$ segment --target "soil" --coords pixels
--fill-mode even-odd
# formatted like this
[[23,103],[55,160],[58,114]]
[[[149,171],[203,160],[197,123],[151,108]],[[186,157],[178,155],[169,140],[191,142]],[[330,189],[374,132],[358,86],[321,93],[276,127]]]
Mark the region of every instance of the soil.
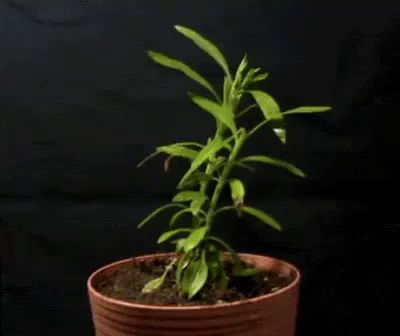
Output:
[[[286,275],[280,274],[270,271],[262,271],[256,275],[251,277],[231,277],[227,289],[223,291],[212,288],[202,291],[189,301],[185,295],[183,295],[178,291],[175,280],[175,273],[172,271],[168,274],[162,286],[158,291],[146,294],[141,292],[145,284],[149,281],[162,275],[168,260],[153,260],[122,267],[116,273],[100,282],[97,289],[101,293],[107,296],[125,301],[151,305],[167,305],[184,306],[210,304],[219,304],[237,301],[262,295],[274,292],[289,285],[294,279],[292,279]],[[226,268],[229,275],[232,267],[228,262]]]

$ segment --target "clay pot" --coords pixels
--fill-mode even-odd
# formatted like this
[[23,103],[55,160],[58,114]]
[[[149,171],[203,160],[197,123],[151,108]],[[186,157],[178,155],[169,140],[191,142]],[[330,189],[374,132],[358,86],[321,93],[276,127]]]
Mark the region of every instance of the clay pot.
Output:
[[240,254],[241,259],[261,269],[272,270],[291,276],[294,280],[290,285],[273,293],[236,302],[213,305],[199,305],[191,307],[146,305],[126,302],[110,298],[99,293],[96,289],[98,283],[115,272],[120,267],[130,263],[139,263],[144,260],[169,258],[175,254],[170,253],[166,254],[156,254],[127,259],[105,266],[91,275],[87,283],[93,319],[97,336],[254,336],[294,336],[298,297],[299,293],[300,273],[295,267],[285,262],[264,256],[248,254]]

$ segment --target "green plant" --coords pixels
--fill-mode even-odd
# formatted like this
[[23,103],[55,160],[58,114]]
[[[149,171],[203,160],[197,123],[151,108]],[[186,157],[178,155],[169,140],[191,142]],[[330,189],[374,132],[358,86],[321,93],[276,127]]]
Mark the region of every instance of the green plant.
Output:
[[[182,61],[170,57],[158,52],[149,51],[148,55],[156,63],[183,73],[206,89],[212,97],[208,98],[192,93],[188,95],[196,105],[207,112],[216,120],[216,133],[204,144],[193,142],[175,143],[158,147],[155,152],[143,160],[138,166],[142,165],[151,158],[159,154],[167,154],[164,167],[168,171],[170,159],[176,157],[184,158],[190,162],[189,168],[180,181],[177,187],[177,194],[173,197],[172,202],[157,209],[140,223],[140,228],[166,209],[175,209],[169,223],[170,228],[159,237],[158,244],[173,239],[178,257],[168,265],[163,276],[151,281],[143,288],[143,292],[150,292],[158,289],[162,284],[167,273],[171,271],[175,264],[176,274],[176,281],[180,290],[191,298],[208,284],[224,290],[229,281],[222,256],[225,251],[229,252],[234,265],[233,276],[250,276],[256,273],[256,269],[245,267],[234,250],[228,243],[212,234],[213,224],[217,216],[223,212],[232,210],[237,212],[239,216],[243,213],[253,216],[276,229],[281,231],[280,223],[264,211],[245,205],[246,188],[242,180],[231,176],[235,167],[251,169],[251,164],[260,163],[281,167],[300,177],[306,176],[300,169],[288,162],[260,154],[242,157],[241,152],[247,140],[264,126],[269,125],[282,143],[286,143],[285,117],[292,114],[328,111],[331,107],[323,106],[314,107],[304,106],[282,112],[274,98],[266,92],[256,88],[259,83],[267,79],[268,75],[259,68],[253,68],[249,66],[246,54],[233,74],[224,56],[214,44],[193,30],[180,26],[175,26],[176,30],[190,40],[217,62],[224,72],[222,95],[217,91],[209,81]],[[246,114],[260,109],[264,118],[250,130],[240,126],[241,118]],[[224,188],[230,188],[232,204],[221,206],[220,201],[221,194]],[[243,97],[247,95],[251,96],[255,103],[248,106],[242,106]],[[185,215],[191,215],[189,226],[177,226]]]

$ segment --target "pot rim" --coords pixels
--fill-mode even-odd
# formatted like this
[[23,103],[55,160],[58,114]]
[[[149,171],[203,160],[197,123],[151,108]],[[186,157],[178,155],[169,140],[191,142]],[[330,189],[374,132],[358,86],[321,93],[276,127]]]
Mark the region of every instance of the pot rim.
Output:
[[108,264],[100,268],[91,274],[87,281],[87,286],[88,290],[96,299],[105,301],[120,306],[153,311],[177,311],[190,310],[194,311],[198,310],[217,309],[246,305],[256,302],[274,297],[286,292],[299,285],[301,278],[301,272],[292,264],[287,262],[270,256],[248,253],[237,253],[242,257],[264,257],[279,262],[279,263],[288,267],[295,273],[295,279],[288,285],[272,293],[262,295],[252,298],[245,299],[232,302],[217,304],[194,305],[188,306],[184,305],[180,306],[176,305],[164,305],[144,304],[115,299],[100,293],[93,285],[94,278],[107,269],[111,267],[124,264],[139,259],[143,260],[148,259],[173,256],[177,254],[173,252],[166,253],[148,254],[124,259]]

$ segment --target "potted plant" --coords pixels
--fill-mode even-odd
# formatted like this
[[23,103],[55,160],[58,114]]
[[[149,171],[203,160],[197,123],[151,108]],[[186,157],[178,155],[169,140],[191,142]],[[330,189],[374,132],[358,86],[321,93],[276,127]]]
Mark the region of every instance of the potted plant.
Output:
[[[242,150],[248,140],[264,126],[269,126],[284,145],[286,141],[285,117],[292,114],[329,111],[327,106],[305,106],[283,111],[273,97],[258,87],[261,82],[267,79],[268,75],[260,69],[249,66],[246,54],[233,73],[219,48],[195,31],[186,27],[176,26],[176,30],[191,41],[212,58],[223,69],[223,88],[217,91],[210,82],[187,64],[158,52],[149,51],[149,57],[158,64],[181,72],[207,90],[211,97],[190,93],[192,102],[215,119],[216,131],[205,143],[185,142],[171,144],[158,147],[155,152],[141,162],[139,167],[155,155],[166,154],[164,169],[168,171],[171,158],[182,158],[189,161],[189,167],[177,186],[177,192],[170,203],[158,208],[140,223],[140,228],[164,211],[173,211],[167,231],[161,234],[157,243],[169,241],[175,244],[175,252],[130,258],[105,266],[91,275],[88,281],[89,296],[97,336],[160,335],[201,335],[294,336],[300,276],[299,271],[288,263],[266,256],[247,254],[239,254],[225,241],[214,235],[213,230],[217,217],[227,211],[235,211],[239,216],[250,215],[280,231],[282,227],[277,220],[262,210],[252,207],[246,203],[246,189],[243,181],[235,177],[235,170],[240,168],[251,169],[253,164],[266,164],[280,167],[300,177],[305,177],[304,173],[291,163],[262,154],[243,156]],[[241,126],[243,116],[253,112],[260,113],[261,121],[250,129]],[[230,190],[231,200],[230,204],[222,204],[221,195],[224,190]],[[243,107],[244,96],[250,97],[255,103]]]

